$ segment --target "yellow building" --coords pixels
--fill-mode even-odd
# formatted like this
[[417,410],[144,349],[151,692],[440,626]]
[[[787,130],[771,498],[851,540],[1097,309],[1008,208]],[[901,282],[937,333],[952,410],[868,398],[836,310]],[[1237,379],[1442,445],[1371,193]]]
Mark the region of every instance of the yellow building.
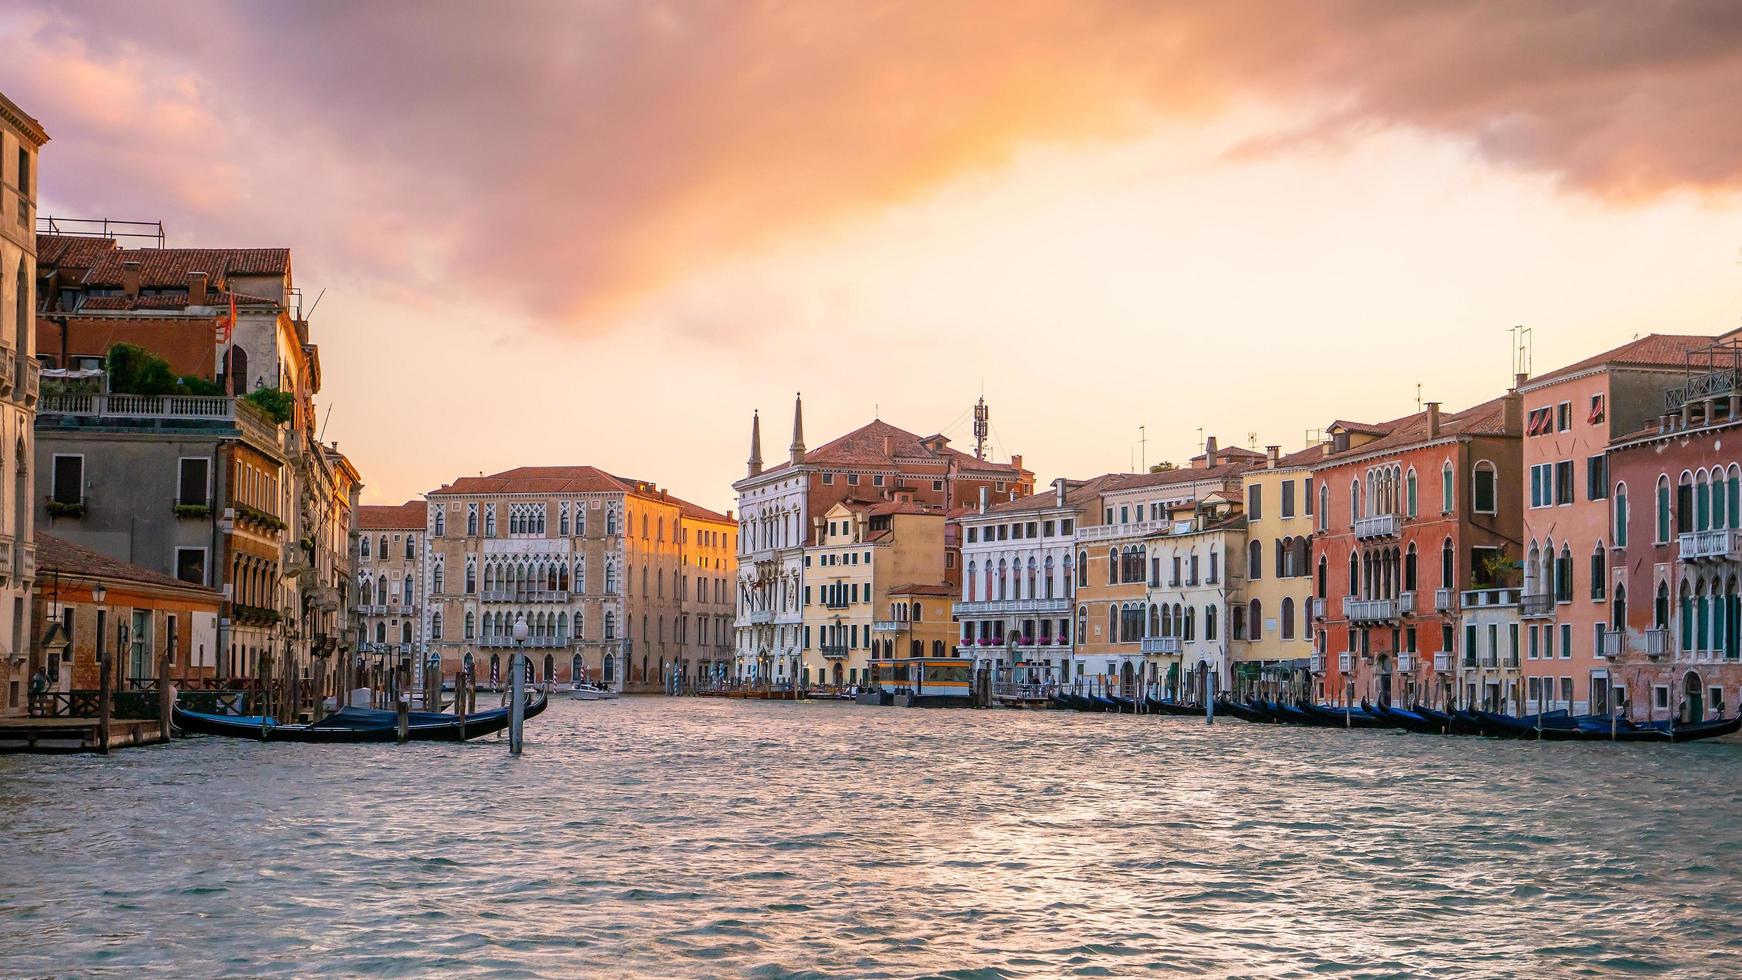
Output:
[[[874,650],[873,625],[889,614],[890,595],[895,588],[946,583],[945,511],[907,500],[871,501],[848,499],[833,505],[815,524],[812,544],[804,550],[803,639],[799,678],[801,686],[844,687],[867,683]],[[951,632],[946,629],[936,637],[946,645]],[[921,602],[921,615],[939,613]],[[948,609],[946,602],[934,608]]]
[[878,659],[961,656],[955,645],[956,626],[952,618],[952,606],[958,587],[941,581],[934,583],[908,583],[889,588],[884,606],[873,623],[874,644],[873,654]]
[[1277,446],[1269,446],[1265,462],[1243,473],[1246,525],[1246,554],[1235,557],[1244,579],[1244,595],[1229,599],[1244,602],[1246,614],[1233,620],[1235,639],[1247,641],[1233,645],[1235,694],[1239,697],[1259,689],[1274,695],[1292,683],[1304,692],[1311,677],[1308,670],[1313,652],[1311,540],[1315,524],[1316,491],[1311,466],[1325,455],[1322,445],[1314,445],[1284,457]]

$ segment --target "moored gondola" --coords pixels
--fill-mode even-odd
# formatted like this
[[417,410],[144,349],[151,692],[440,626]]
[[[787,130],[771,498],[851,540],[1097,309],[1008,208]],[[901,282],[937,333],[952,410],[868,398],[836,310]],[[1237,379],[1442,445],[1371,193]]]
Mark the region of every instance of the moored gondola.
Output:
[[1319,705],[1308,702],[1302,702],[1297,706],[1311,718],[1317,727],[1341,727],[1353,729],[1376,729],[1393,727],[1393,722],[1357,707],[1350,706],[1338,707]]
[[[174,725],[180,732],[244,738],[260,741],[326,744],[381,743],[397,740],[397,714],[392,711],[345,707],[317,722],[305,724],[279,724],[272,717],[219,715],[185,710],[176,704],[172,712]],[[506,706],[470,714],[462,721],[456,714],[413,712],[408,715],[408,739],[414,741],[462,741],[501,731],[510,725],[510,708]],[[541,693],[525,706],[524,717],[530,719],[545,711],[548,701],[546,694]]]
[[1227,699],[1216,701],[1215,710],[1218,714],[1226,714],[1247,721],[1257,723],[1274,723],[1275,719],[1269,713],[1250,703]]
[[1421,734],[1448,734],[1450,719],[1430,717],[1416,710],[1402,708],[1394,705],[1377,705],[1374,710],[1390,720],[1395,726],[1410,732]]

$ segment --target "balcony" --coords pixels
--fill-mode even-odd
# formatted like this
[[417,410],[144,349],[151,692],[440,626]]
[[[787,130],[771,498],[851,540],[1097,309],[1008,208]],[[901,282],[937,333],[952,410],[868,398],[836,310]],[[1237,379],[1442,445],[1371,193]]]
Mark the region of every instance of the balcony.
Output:
[[1519,604],[1521,594],[1519,589],[1505,588],[1466,590],[1460,593],[1460,603],[1464,609],[1514,606]]
[[15,552],[13,538],[8,535],[0,535],[0,581],[12,578],[15,573],[13,562]]
[[1323,654],[1315,653],[1310,656],[1309,668],[1310,672],[1316,674],[1323,673],[1325,668],[1325,657]]
[[1456,600],[1457,594],[1455,590],[1448,588],[1440,588],[1435,591],[1434,608],[1437,613],[1447,613],[1455,611],[1457,606]]
[[1180,638],[1176,636],[1151,636],[1140,639],[1140,653],[1147,655],[1178,655],[1181,651]]
[[1679,558],[1684,561],[1742,561],[1742,530],[1730,529],[1713,529],[1701,531],[1685,532],[1678,535]]
[[875,620],[872,625],[873,632],[906,632],[913,624],[912,620]]
[[765,625],[773,622],[774,614],[772,610],[766,609],[756,609],[750,611],[745,618],[750,625]]
[[1407,674],[1412,672],[1416,665],[1415,654],[1405,651],[1401,651],[1396,654],[1396,669],[1398,673]]
[[1520,615],[1526,619],[1552,618],[1554,613],[1555,598],[1552,594],[1543,593],[1522,595],[1519,601]]
[[1601,636],[1599,655],[1605,658],[1612,659],[1620,658],[1624,649],[1624,633],[1620,630],[1606,630]]
[[[241,409],[242,399],[220,396],[106,394],[61,392],[39,400],[38,416],[50,418],[58,417],[100,419],[110,418],[162,423],[179,422],[228,422],[265,445],[284,448],[278,427],[260,410],[251,405]],[[27,387],[40,384],[40,367],[26,379]]]
[[1645,631],[1645,653],[1651,657],[1660,657],[1668,655],[1672,650],[1671,634],[1669,628],[1653,628]]
[[1326,600],[1322,597],[1314,597],[1310,599],[1311,605],[1311,616],[1315,619],[1322,619],[1325,617],[1326,605]]
[[24,377],[25,388],[23,394],[23,400],[28,405],[33,406],[38,403],[40,394],[42,365],[34,359],[24,361],[25,370]]
[[827,659],[836,660],[848,659],[850,653],[849,648],[845,645],[831,645],[825,644],[820,647],[821,655]]
[[0,348],[0,394],[10,394],[14,388],[16,372],[16,353],[10,348]]
[[1342,652],[1338,654],[1338,668],[1340,672],[1346,674],[1352,671],[1354,662],[1355,656],[1352,652]]
[[1077,528],[1076,537],[1079,542],[1087,542],[1134,536],[1139,536],[1170,529],[1173,522],[1169,520],[1148,520],[1129,523],[1096,525]]
[[1364,540],[1397,537],[1401,529],[1401,518],[1395,514],[1385,514],[1356,519],[1354,523],[1354,534],[1357,539]]
[[1414,591],[1401,591],[1397,599],[1399,615],[1404,616],[1414,615],[1416,604]]
[[1434,670],[1439,673],[1447,673],[1451,671],[1452,667],[1452,655],[1448,652],[1443,651],[1434,653]]
[[36,547],[32,544],[19,544],[16,549],[19,556],[19,579],[26,581],[34,580],[36,569]]
[[1352,621],[1376,622],[1394,620],[1398,618],[1398,599],[1360,599],[1353,597],[1344,597],[1343,609],[1345,617]]
[[953,604],[952,610],[955,616],[969,615],[974,616],[1014,614],[1069,614],[1072,600],[1067,597],[1055,598],[1042,598],[966,601]]

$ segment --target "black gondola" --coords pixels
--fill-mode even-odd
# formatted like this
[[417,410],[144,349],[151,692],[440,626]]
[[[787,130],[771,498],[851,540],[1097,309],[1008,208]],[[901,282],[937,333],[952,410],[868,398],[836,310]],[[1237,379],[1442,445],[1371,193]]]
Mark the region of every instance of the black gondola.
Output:
[[1215,705],[1215,712],[1224,713],[1239,719],[1256,723],[1274,723],[1275,719],[1268,713],[1253,704],[1231,700],[1218,700]]
[[1355,729],[1377,729],[1393,727],[1393,723],[1387,719],[1355,707],[1334,707],[1318,705],[1302,701],[1297,707],[1313,720],[1311,723],[1318,727],[1341,727]]
[[[173,723],[180,732],[233,737],[272,742],[332,744],[394,742],[397,736],[397,714],[392,711],[345,707],[317,722],[305,724],[278,724],[270,717],[209,714],[185,710],[178,704],[172,709]],[[510,708],[506,706],[467,715],[463,725],[457,715],[431,712],[411,712],[408,717],[408,738],[413,741],[462,741],[501,731],[510,724]],[[542,692],[525,707],[524,717],[530,719],[545,711],[548,699]]]

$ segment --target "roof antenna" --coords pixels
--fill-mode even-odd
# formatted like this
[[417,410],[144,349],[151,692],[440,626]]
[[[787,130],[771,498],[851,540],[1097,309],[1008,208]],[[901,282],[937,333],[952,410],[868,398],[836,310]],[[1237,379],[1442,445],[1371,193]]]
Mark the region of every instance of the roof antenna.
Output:
[[1508,381],[1515,382],[1519,375],[1528,377],[1532,369],[1532,350],[1533,344],[1532,329],[1518,324],[1509,329],[1512,363],[1512,377]]
[[1422,383],[1416,383],[1416,396],[1417,410],[1418,412],[1422,411],[1423,406],[1422,389]]
[[974,414],[973,431],[975,439],[975,458],[981,460],[985,459],[985,446],[989,430],[989,410],[982,394],[974,408]]
[[1141,452],[1140,459],[1143,467],[1142,471],[1147,471],[1146,442],[1146,426],[1140,424],[1139,429],[1140,436],[1139,443]]

